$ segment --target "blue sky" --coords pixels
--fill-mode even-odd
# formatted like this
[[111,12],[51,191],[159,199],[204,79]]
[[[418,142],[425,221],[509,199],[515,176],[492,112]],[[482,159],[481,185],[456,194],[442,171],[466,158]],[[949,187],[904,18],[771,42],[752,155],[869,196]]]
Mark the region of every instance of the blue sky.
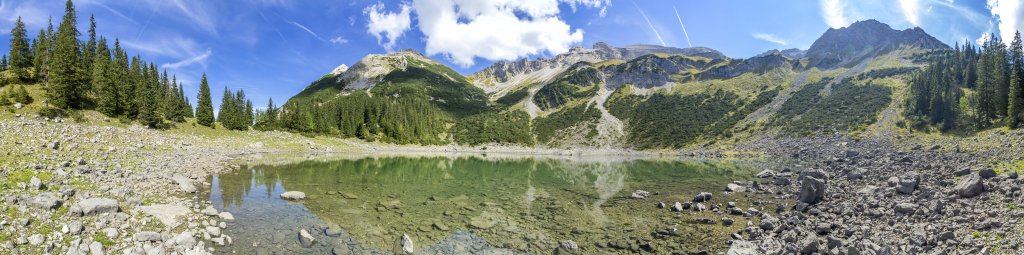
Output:
[[[577,45],[588,47],[599,40],[615,45],[643,43],[678,47],[703,46],[714,48],[733,58],[746,58],[771,49],[806,48],[829,27],[839,28],[862,19],[877,19],[899,30],[917,26],[950,45],[966,40],[977,41],[984,33],[1010,34],[1024,25],[1024,5],[1015,0],[819,0],[738,1],[598,0],[534,0],[528,1],[484,0],[329,1],[247,0],[80,0],[75,2],[78,9],[80,31],[86,32],[89,14],[96,15],[99,35],[119,38],[130,54],[138,54],[177,75],[194,102],[199,78],[203,72],[208,74],[216,104],[224,86],[244,89],[257,106],[263,106],[270,96],[280,105],[311,82],[341,64],[351,65],[365,55],[404,49],[415,49],[467,75],[501,59],[549,57]],[[24,19],[33,38],[52,15],[56,25],[63,14],[64,0],[0,0],[0,47],[0,51],[8,52],[9,31],[18,15]]]

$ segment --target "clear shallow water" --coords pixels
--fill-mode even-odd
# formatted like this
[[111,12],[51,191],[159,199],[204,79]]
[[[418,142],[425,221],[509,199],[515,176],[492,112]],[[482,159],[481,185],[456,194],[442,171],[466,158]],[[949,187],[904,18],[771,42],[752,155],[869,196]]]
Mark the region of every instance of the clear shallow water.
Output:
[[[658,202],[690,201],[698,191],[712,191],[715,197],[710,204],[736,202],[742,208],[748,208],[758,197],[746,193],[722,194],[721,190],[732,180],[749,180],[754,170],[729,163],[692,162],[657,160],[611,160],[603,158],[544,159],[540,158],[490,159],[479,157],[392,157],[333,160],[314,160],[291,164],[248,166],[228,174],[212,177],[211,201],[218,209],[232,212],[236,219],[225,232],[234,238],[234,245],[222,252],[259,253],[390,253],[400,235],[407,234],[413,239],[418,253],[489,253],[552,253],[562,240],[573,240],[587,253],[643,251],[664,253],[672,251],[725,250],[727,237],[747,225],[745,219],[739,216],[733,226],[693,223],[698,218],[721,219],[725,214],[708,211],[679,213],[655,207]],[[297,203],[282,201],[278,195],[291,190],[306,192],[307,200]],[[311,248],[298,243],[297,232],[304,227],[318,239]],[[646,200],[629,198],[637,188],[658,194]],[[337,237],[327,236],[323,231],[326,226],[341,230]],[[656,234],[669,228],[678,229],[674,235]]]

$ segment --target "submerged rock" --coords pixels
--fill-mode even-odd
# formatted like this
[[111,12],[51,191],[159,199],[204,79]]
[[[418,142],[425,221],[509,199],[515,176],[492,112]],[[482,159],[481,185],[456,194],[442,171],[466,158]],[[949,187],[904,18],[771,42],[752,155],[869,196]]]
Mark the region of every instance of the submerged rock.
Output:
[[649,197],[651,195],[650,192],[642,190],[635,190],[631,195],[632,198],[639,199],[645,199]]
[[300,243],[303,247],[307,247],[307,248],[312,246],[315,240],[315,238],[305,229],[301,229],[298,234],[298,238]]
[[404,234],[397,240],[394,252],[396,254],[406,255],[410,255],[414,253],[414,245],[412,239],[407,235]]

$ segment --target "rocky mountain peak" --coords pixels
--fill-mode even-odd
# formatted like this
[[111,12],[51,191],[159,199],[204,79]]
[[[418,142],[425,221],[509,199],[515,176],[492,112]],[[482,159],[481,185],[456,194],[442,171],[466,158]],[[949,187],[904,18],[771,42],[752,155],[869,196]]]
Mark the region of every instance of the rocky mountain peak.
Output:
[[842,66],[852,66],[864,59],[889,52],[902,47],[909,47],[921,49],[929,49],[948,48],[950,47],[918,28],[899,30],[893,29],[887,24],[874,20],[865,20],[856,22],[847,27],[835,29],[830,28],[810,46],[806,54],[810,61],[810,67],[815,67],[826,69]]

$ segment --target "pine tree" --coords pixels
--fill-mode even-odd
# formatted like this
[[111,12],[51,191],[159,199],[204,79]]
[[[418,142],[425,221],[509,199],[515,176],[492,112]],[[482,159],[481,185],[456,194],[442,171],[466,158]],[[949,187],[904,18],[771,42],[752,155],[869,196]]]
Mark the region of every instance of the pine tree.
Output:
[[1009,89],[1008,123],[1011,128],[1016,128],[1020,123],[1024,109],[1024,45],[1022,45],[1022,39],[1019,31],[1017,31],[1011,44],[1010,49],[1009,60],[1011,63],[1010,74],[1008,83]]
[[33,59],[34,73],[32,74],[35,80],[39,80],[41,81],[46,80],[50,67],[50,60],[52,55],[53,41],[53,33],[52,18],[46,30],[41,29],[37,37],[33,42]]
[[0,71],[4,71],[8,70],[8,59],[6,54],[4,55],[3,56],[1,61],[0,59]]
[[195,116],[197,120],[197,123],[204,126],[213,127],[214,120],[214,116],[212,104],[212,100],[210,94],[210,88],[208,83],[206,74],[204,73],[202,77],[199,92],[197,97],[198,99],[198,104],[196,109]]
[[120,47],[119,39],[115,38],[114,49],[112,53],[113,61],[107,77],[111,79],[113,91],[116,99],[114,102],[116,106],[115,115],[130,117],[131,98],[135,95],[132,92],[132,83],[130,75],[129,59],[127,54],[124,49]]
[[10,46],[10,57],[9,64],[5,64],[5,68],[8,65],[15,73],[15,75],[18,79],[25,80],[29,79],[29,74],[28,70],[32,65],[32,52],[31,52],[26,30],[24,24],[19,15],[14,27],[11,31]]
[[82,76],[84,87],[82,90],[91,90],[92,80],[91,74],[93,69],[97,48],[96,27],[96,23],[94,16],[90,15],[90,26],[88,32],[88,40],[82,50],[82,69],[87,75]]
[[111,53],[109,49],[105,38],[100,38],[94,58],[93,62],[92,77],[91,81],[93,90],[96,95],[96,110],[108,116],[116,116],[118,113],[118,93],[111,77],[112,69]]
[[71,0],[67,0],[65,14],[59,27],[54,45],[52,61],[50,69],[50,75],[51,84],[48,93],[53,105],[59,108],[79,108],[82,103],[82,98],[80,89],[82,86],[82,73],[80,64],[79,47],[78,40],[79,32],[77,28],[76,14],[74,6]]
[[234,96],[226,86],[222,95],[222,102],[218,111],[216,121],[222,124],[221,125],[228,129],[233,129],[234,125],[234,112],[232,111],[236,108],[232,105],[235,101]]

